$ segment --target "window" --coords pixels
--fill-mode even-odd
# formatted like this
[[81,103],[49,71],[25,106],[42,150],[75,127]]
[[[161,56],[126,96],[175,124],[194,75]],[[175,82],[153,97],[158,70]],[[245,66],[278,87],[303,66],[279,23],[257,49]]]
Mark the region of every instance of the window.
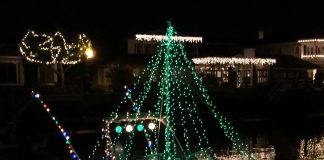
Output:
[[305,44],[303,47],[303,53],[305,56],[307,52],[307,48]]
[[220,78],[222,74],[221,75],[221,71],[217,71],[217,78]]
[[156,45],[150,44],[145,44],[145,52],[144,50],[145,53],[143,54],[154,54],[155,53],[157,49],[156,50],[157,46]]
[[238,77],[238,83],[241,85],[239,86],[243,88],[247,87],[250,87],[251,79],[250,70],[241,70],[239,76],[241,77]]
[[0,63],[0,70],[1,74],[0,79],[0,84],[16,84],[17,82],[17,65],[12,63]]
[[299,47],[297,45],[295,52],[296,50],[295,54],[296,53],[297,56],[299,53]]
[[112,81],[112,69],[110,68],[104,68],[104,75],[103,79],[104,77],[103,84],[107,85],[111,85]]
[[144,52],[144,47],[143,43],[137,43],[136,46],[136,53],[139,54],[143,54]]
[[260,84],[264,84],[268,83],[268,70],[258,70],[257,73],[257,83]]
[[296,78],[295,75],[295,73],[293,72],[288,72],[287,75],[287,79],[290,80]]

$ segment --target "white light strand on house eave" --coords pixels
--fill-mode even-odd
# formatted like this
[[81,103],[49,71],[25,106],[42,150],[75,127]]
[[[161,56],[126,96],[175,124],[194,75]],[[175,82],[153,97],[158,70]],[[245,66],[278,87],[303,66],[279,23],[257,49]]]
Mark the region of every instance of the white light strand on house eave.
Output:
[[[168,40],[168,37],[164,35],[155,35],[139,34],[134,35],[136,36],[136,40],[141,41],[159,41],[157,42],[164,40]],[[193,43],[202,43],[202,37],[197,37],[181,36],[173,36],[171,37],[173,41],[177,41]]]
[[245,65],[252,65],[250,64],[257,65],[272,65],[276,63],[276,59],[268,58],[245,58],[227,57],[206,57],[204,58],[194,58],[192,59],[195,64],[221,64],[238,65],[236,64]]
[[301,57],[302,59],[307,58],[324,58],[324,55],[317,55],[314,54],[310,55],[301,55]]
[[301,43],[315,42],[324,42],[324,39],[306,39],[302,40],[299,40],[296,42]]

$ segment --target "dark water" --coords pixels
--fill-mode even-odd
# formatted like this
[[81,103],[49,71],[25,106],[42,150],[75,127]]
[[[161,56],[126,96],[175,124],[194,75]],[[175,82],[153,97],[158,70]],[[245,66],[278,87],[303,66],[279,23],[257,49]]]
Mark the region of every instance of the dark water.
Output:
[[[302,147],[304,154],[310,155],[315,150],[307,149],[307,145],[316,148],[316,144],[322,144],[321,137],[323,137],[324,119],[324,107],[321,105],[324,98],[324,93],[320,90],[291,90],[283,92],[279,92],[273,95],[267,95],[269,90],[263,89],[248,89],[244,90],[240,90],[224,90],[211,94],[219,110],[227,117],[231,119],[232,123],[241,136],[243,141],[248,144],[252,148],[262,148],[273,147],[275,150],[275,159],[282,160],[296,160],[301,154],[301,141],[304,140]],[[29,91],[15,88],[16,89],[2,89],[0,125],[0,159],[8,160],[15,159],[51,160],[70,159],[66,144],[53,122],[37,102],[31,101]],[[82,159],[87,159],[96,143],[101,138],[102,119],[110,113],[119,101],[119,95],[95,94],[68,96],[46,94],[45,98],[53,113],[64,127],[71,134],[71,142],[79,154]],[[208,134],[210,138],[211,146],[220,149],[226,149],[228,141],[224,136],[215,119],[209,117],[208,109],[201,112],[201,116],[207,121],[206,126]],[[101,146],[95,154],[95,159],[99,158],[103,156],[103,146],[105,143],[101,141]],[[136,155],[138,157],[144,153],[144,149]],[[313,142],[309,140],[317,138]]]

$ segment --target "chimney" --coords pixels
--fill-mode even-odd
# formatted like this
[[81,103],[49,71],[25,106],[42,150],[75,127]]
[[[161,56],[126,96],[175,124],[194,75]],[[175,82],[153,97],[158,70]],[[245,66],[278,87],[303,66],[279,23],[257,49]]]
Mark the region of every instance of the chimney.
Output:
[[263,30],[259,30],[258,33],[258,38],[259,40],[263,40],[264,38],[264,31]]
[[247,58],[255,58],[255,48],[244,48],[243,51],[243,56]]

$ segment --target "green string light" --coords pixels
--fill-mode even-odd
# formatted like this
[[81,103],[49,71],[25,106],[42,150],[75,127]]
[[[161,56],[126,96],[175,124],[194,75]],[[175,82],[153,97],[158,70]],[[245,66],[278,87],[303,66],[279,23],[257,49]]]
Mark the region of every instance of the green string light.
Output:
[[[139,113],[153,108],[153,114],[160,115],[165,120],[164,137],[160,137],[161,133],[160,122],[157,122],[157,129],[149,133],[144,128],[145,137],[154,143],[153,152],[147,146],[145,150],[146,156],[158,155],[158,152],[162,153],[164,159],[175,159],[179,153],[189,157],[185,152],[201,152],[208,153],[209,142],[205,125],[199,114],[198,106],[198,102],[201,101],[205,104],[219,122],[220,126],[224,131],[224,135],[230,140],[235,151],[246,157],[250,156],[245,145],[242,144],[238,134],[227,119],[216,109],[216,106],[208,94],[208,92],[202,81],[195,71],[194,65],[187,56],[182,42],[177,42],[172,40],[171,36],[178,36],[170,22],[166,34],[168,38],[163,40],[158,48],[157,54],[152,57],[147,66],[134,84],[134,89],[131,95],[127,95],[117,108],[115,113],[110,116],[112,119],[118,112],[121,106],[125,106],[129,100],[136,104],[140,108],[135,112]],[[127,157],[130,157],[130,148],[133,144],[133,140],[128,140],[125,145],[127,152]],[[146,102],[151,102],[155,101],[154,105],[145,106]],[[211,156],[204,156],[206,160]],[[137,118],[139,118],[140,114],[136,114]],[[130,136],[128,139],[134,138]],[[134,136],[134,131],[131,135]],[[164,146],[159,145],[164,143]],[[183,148],[182,144],[185,144]]]
[[[98,140],[93,148],[91,153],[88,157],[88,160],[90,160],[94,159],[95,156],[99,147],[101,146],[101,142],[105,137],[103,134],[100,139],[101,140]],[[104,158],[103,156],[102,158]]]

